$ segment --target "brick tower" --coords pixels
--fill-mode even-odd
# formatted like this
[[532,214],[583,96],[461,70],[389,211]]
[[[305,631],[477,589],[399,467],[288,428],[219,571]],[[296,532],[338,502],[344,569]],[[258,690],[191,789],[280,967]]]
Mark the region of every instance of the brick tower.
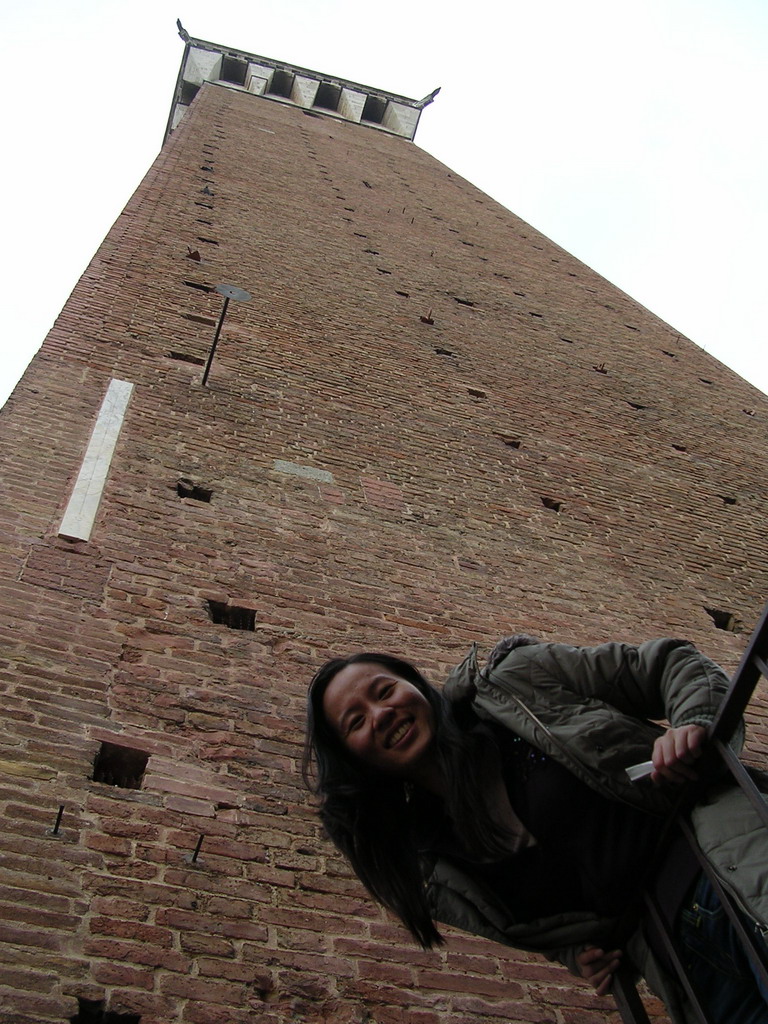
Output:
[[[605,1009],[556,966],[454,932],[441,952],[423,953],[371,902],[321,835],[298,772],[307,679],[325,657],[362,648],[403,653],[437,681],[475,639],[486,645],[517,629],[578,643],[685,635],[731,670],[767,595],[765,450],[768,399],[560,248],[417,147],[412,138],[424,103],[195,40],[188,40],[164,148],[84,274],[35,360],[3,410],[2,730],[0,734],[0,1008],[6,1024],[104,1021],[149,1024],[362,1024],[482,1024],[503,1020],[569,1023],[605,1020]],[[750,751],[765,752],[768,725],[759,701],[750,724]],[[201,380],[224,305],[221,284],[244,290],[229,302],[205,387]]]

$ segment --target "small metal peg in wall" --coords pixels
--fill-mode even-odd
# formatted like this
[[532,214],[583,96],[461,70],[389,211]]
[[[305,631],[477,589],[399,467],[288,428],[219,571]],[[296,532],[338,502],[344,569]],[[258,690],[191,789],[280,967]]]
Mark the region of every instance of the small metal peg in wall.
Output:
[[184,860],[193,865],[198,863],[198,859],[202,844],[205,837],[202,833],[199,838],[192,854],[185,856]]
[[206,386],[217,345],[224,320],[230,300],[245,302],[250,301],[251,297],[250,293],[236,286],[223,283],[215,286],[215,290],[224,296],[224,301],[223,306],[216,329],[213,341],[205,368],[202,380],[202,385]]
[[52,829],[47,829],[47,834],[53,837],[60,838],[60,827],[64,810],[64,805],[60,805],[58,811],[55,823]]

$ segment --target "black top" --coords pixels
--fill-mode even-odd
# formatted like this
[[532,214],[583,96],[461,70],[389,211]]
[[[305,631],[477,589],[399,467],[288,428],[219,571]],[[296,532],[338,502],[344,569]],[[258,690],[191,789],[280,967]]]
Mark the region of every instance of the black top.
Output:
[[[488,890],[494,902],[502,904],[513,921],[524,921],[569,911],[588,911],[616,919],[632,908],[643,888],[656,881],[659,872],[649,879],[649,867],[655,863],[662,821],[624,803],[602,796],[553,759],[502,726],[490,724],[501,755],[503,777],[511,805],[526,828],[535,838],[537,844],[499,861],[481,862],[470,856],[443,813],[428,844],[432,851],[449,859]],[[688,860],[682,872],[676,863],[672,888],[681,900],[697,869]]]

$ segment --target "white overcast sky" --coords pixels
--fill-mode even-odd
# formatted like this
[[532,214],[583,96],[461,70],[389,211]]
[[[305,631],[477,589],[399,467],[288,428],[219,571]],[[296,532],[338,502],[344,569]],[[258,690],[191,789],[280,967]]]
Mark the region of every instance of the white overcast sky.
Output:
[[161,142],[183,46],[174,26],[178,16],[191,35],[417,98],[442,85],[441,95],[423,114],[416,141],[767,393],[765,320],[768,225],[768,3],[764,0],[478,0],[392,0],[375,4],[349,0],[293,0],[289,3],[245,0],[28,0],[0,17],[0,67],[4,76],[2,183],[4,232],[0,255],[4,296],[0,404],[40,344],[93,253],[154,158]]

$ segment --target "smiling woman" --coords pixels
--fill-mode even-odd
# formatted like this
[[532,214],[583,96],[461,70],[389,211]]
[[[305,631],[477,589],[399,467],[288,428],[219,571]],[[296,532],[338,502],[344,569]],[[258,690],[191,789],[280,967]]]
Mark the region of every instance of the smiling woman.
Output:
[[[714,1024],[764,1024],[768,1010],[746,960],[735,970],[721,950],[738,947],[706,877],[686,843],[659,823],[676,802],[676,787],[697,775],[694,765],[729,682],[721,670],[685,640],[662,639],[635,646],[617,643],[582,649],[518,636],[499,643],[481,672],[473,650],[439,692],[408,662],[385,654],[363,653],[326,663],[310,684],[304,775],[321,798],[320,814],[328,833],[373,896],[397,915],[425,948],[442,942],[436,920],[562,962],[604,995],[623,960],[642,973],[679,1023],[699,1020],[672,973],[663,942],[643,913],[642,890],[653,892],[684,951],[698,995]],[[738,898],[749,926],[768,931],[768,850],[733,875],[734,834],[751,843],[753,810],[741,808],[733,791],[723,786],[711,788],[693,815],[699,841],[728,889],[739,883]],[[651,760],[650,780],[633,784],[625,769]],[[714,908],[700,928],[701,907]],[[664,716],[672,724],[665,730],[653,722]],[[709,948],[703,942],[716,923]]]
[[[469,843],[478,852],[491,849],[499,856],[505,850],[506,832],[499,825],[485,781],[497,773],[497,755],[485,728],[475,721],[465,730],[462,712],[453,708],[410,662],[382,653],[361,653],[327,662],[317,673],[310,686],[304,780],[323,797],[320,814],[327,831],[373,896],[399,916],[422,946],[429,947],[442,941],[429,908],[411,825],[417,791],[429,800],[438,798],[449,805],[458,829],[474,839]],[[473,775],[464,770],[468,760],[476,767]]]

